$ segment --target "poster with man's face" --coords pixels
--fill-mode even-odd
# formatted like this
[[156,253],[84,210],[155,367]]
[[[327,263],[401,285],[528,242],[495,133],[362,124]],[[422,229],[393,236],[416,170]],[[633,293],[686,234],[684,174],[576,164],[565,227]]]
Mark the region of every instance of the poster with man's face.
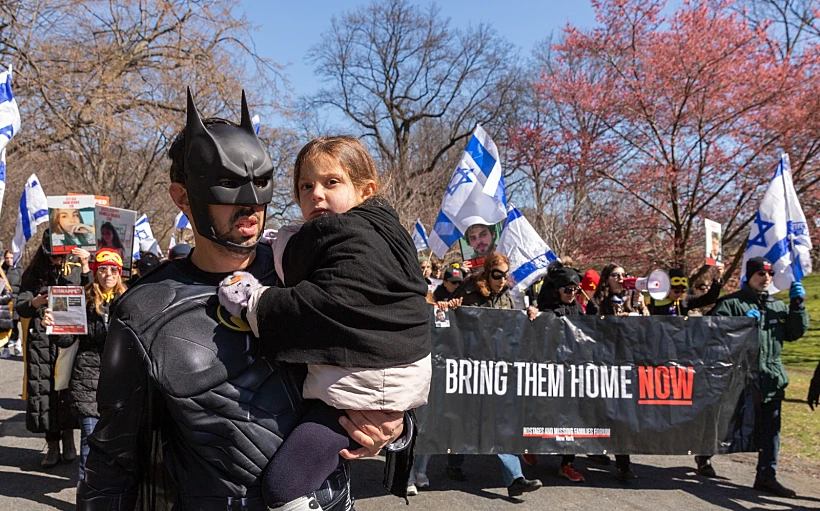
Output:
[[475,224],[467,229],[464,236],[458,240],[460,245],[463,261],[484,258],[495,250],[496,244],[501,232],[501,223],[493,225]]
[[722,249],[721,224],[707,219],[705,219],[704,222],[706,237],[706,265],[718,265],[722,264]]

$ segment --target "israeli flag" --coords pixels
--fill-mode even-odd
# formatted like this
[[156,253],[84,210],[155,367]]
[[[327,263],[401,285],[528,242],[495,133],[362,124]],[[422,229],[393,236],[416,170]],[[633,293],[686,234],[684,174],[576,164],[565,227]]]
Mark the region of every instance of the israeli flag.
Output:
[[545,274],[550,263],[558,259],[556,255],[543,240],[519,210],[511,205],[508,212],[507,218],[496,248],[496,252],[506,255],[509,259],[510,278],[517,290],[523,291],[534,283]]
[[11,89],[12,68],[9,66],[8,70],[4,70],[0,75],[0,206],[1,208],[5,192],[6,170],[6,146],[13,136],[20,130],[21,122],[18,106]]
[[417,220],[414,227],[414,230],[412,234],[412,238],[417,251],[427,250],[429,247],[428,237],[425,229],[420,220]]
[[15,233],[12,243],[12,250],[15,265],[20,259],[22,254],[22,250],[28,240],[36,233],[38,225],[48,221],[48,210],[47,199],[43,189],[36,175],[32,174],[27,181],[20,199],[17,215],[17,221]]
[[750,232],[744,255],[741,281],[746,280],[745,269],[747,261],[754,257],[762,256],[770,260],[776,273],[769,288],[769,293],[773,294],[783,289],[789,288],[792,282],[800,280],[812,271],[810,252],[812,247],[808,226],[793,185],[789,156],[784,153],[781,157],[779,164],[761,203]]
[[181,211],[180,211],[176,217],[174,223],[175,229],[192,229],[191,225],[186,215]]
[[176,233],[172,232],[170,238],[168,248],[168,255],[170,256],[171,251],[174,247],[176,245],[175,234]]
[[481,126],[478,124],[449,182],[443,198],[441,208],[429,238],[429,246],[438,257],[443,257],[447,251],[466,231],[469,226],[476,224],[493,225],[506,218],[506,201],[504,180],[497,148],[495,144]]
[[133,260],[139,260],[140,242],[154,239],[153,233],[148,218],[144,213],[136,222],[134,230],[134,236],[135,240],[133,248]]
[[14,135],[20,131],[21,123],[20,115],[17,103],[13,95],[11,87],[12,69],[10,65],[8,69],[0,73],[0,152],[4,151],[8,143]]

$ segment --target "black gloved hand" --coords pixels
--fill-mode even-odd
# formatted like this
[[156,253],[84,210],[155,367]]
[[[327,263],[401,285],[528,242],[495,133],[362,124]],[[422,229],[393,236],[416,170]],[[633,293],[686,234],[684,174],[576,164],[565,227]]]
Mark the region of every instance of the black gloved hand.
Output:
[[813,411],[816,406],[820,405],[820,362],[818,365],[814,373],[814,375],[811,381],[807,398],[808,405]]

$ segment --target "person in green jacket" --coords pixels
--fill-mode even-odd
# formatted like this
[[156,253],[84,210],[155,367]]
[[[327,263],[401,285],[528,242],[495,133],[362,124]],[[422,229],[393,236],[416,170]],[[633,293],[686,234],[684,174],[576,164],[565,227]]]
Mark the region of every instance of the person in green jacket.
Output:
[[771,262],[763,257],[755,257],[748,261],[746,267],[746,281],[740,290],[725,297],[718,302],[711,314],[717,316],[744,316],[754,318],[759,328],[759,389],[762,397],[760,422],[757,426],[761,432],[757,470],[753,488],[783,497],[795,497],[797,493],[777,482],[776,469],[779,449],[781,422],[781,406],[789,380],[781,359],[783,341],[794,341],[803,336],[809,325],[809,317],[804,307],[805,291],[800,281],[792,283],[789,294],[790,302],[788,308],[783,302],[772,297],[767,291],[774,275]]

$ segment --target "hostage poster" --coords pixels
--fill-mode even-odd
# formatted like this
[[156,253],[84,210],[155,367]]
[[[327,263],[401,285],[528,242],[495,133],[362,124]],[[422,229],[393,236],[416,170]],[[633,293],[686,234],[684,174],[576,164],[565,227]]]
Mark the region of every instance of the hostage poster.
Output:
[[51,310],[54,318],[54,325],[47,328],[47,335],[69,334],[74,335],[82,335],[87,333],[87,324],[84,288],[79,286],[51,286],[48,292],[48,306]]
[[95,223],[94,217],[95,209],[95,197],[88,195],[76,195],[74,196],[53,196],[47,197],[47,202],[49,214],[49,225],[53,254],[69,254],[75,248],[81,248],[90,252],[96,251]]
[[697,317],[557,317],[549,312],[529,321],[523,311],[462,307],[447,312],[448,327],[443,329],[431,306],[431,331],[433,351],[433,375],[428,404],[417,410],[420,429],[416,454],[459,453],[471,454],[522,453],[565,454],[607,453],[630,454],[709,454],[749,449],[736,434],[745,424],[741,396],[748,384],[756,380],[758,339],[754,323],[750,318]]
[[96,233],[97,233],[96,249],[107,248],[116,250],[123,259],[123,270],[122,275],[125,279],[131,276],[133,260],[134,231],[137,215],[136,211],[110,207],[97,206],[95,212]]

